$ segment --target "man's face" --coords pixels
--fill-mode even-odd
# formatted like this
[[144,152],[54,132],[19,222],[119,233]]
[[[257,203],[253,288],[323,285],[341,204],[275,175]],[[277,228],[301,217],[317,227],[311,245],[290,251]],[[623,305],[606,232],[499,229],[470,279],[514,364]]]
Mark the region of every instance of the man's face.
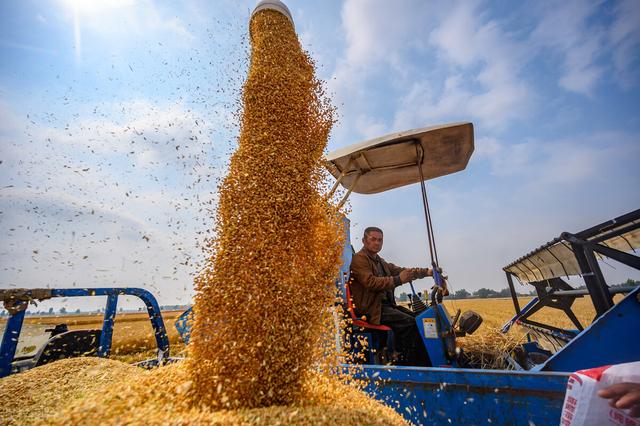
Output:
[[377,231],[372,231],[363,237],[363,243],[364,247],[368,252],[376,254],[382,249],[383,243],[383,234]]

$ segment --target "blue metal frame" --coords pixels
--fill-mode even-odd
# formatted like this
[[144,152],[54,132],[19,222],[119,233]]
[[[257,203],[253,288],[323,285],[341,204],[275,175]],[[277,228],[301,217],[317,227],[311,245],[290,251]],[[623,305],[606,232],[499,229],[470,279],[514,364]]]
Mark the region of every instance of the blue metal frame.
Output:
[[182,313],[175,322],[174,325],[176,329],[186,345],[188,344],[190,339],[191,325],[189,321],[192,314],[193,307],[190,307]]
[[542,372],[527,372],[492,370],[382,366],[364,366],[355,376],[365,380],[366,386],[365,391],[375,398],[389,405],[413,424],[424,425],[462,424],[477,425],[493,424],[498,425],[550,425],[559,423],[568,377],[568,373]]
[[104,314],[102,331],[97,355],[100,357],[109,357],[112,338],[113,328],[117,307],[118,295],[109,294],[107,301]]
[[25,311],[20,311],[13,315],[11,315],[7,322],[0,347],[0,378],[9,375],[11,372],[11,361],[12,363],[16,351],[20,333],[25,315]]
[[[51,297],[107,296],[107,299],[100,342],[98,350],[98,357],[108,357],[110,353],[114,321],[116,313],[118,295],[136,296],[144,302],[153,328],[158,350],[158,360],[161,361],[169,357],[170,351],[168,338],[158,303],[153,295],[146,290],[138,288],[89,288],[85,289],[51,289]],[[26,306],[21,310],[10,316],[5,329],[0,350],[0,378],[11,374],[11,365],[13,361],[25,314]],[[28,295],[29,290],[25,290]],[[26,305],[27,301],[22,303]]]
[[454,357],[448,351],[455,351],[455,334],[453,330],[451,318],[445,306],[440,304],[436,304],[427,309],[415,318],[418,330],[433,366],[439,366],[458,367],[457,363]]
[[353,249],[350,240],[350,220],[345,216],[343,216],[343,228],[345,241],[343,245],[342,262],[340,267],[338,279],[336,281],[336,285],[338,290],[338,294],[342,301],[346,301],[346,291],[345,287],[350,275],[350,266],[353,255]]
[[[596,312],[596,319],[614,306],[613,297],[615,293],[626,292],[630,289],[611,289],[607,284],[597,260],[596,253],[608,257],[635,269],[640,270],[640,256],[627,253],[609,247],[604,244],[606,240],[615,237],[620,237],[624,239],[624,233],[640,229],[640,209],[639,209],[574,234],[564,231],[560,236],[504,267],[514,305],[516,316],[525,319],[529,315],[525,312],[521,312],[509,268],[560,242],[570,247],[580,268],[580,273],[586,285],[586,290],[575,290],[567,283],[558,277],[530,282],[535,288],[538,294],[538,305],[530,307],[530,314],[544,306],[548,306],[562,310],[566,313],[579,330],[583,330],[571,308],[571,304],[575,298],[589,295]],[[545,324],[533,324],[547,328]],[[634,247],[627,241],[630,250]]]
[[528,313],[538,302],[539,299],[535,296],[527,305],[516,313],[508,322],[503,325],[501,329],[501,333],[507,333],[513,325],[515,323],[524,315]]
[[598,318],[588,327],[538,368],[547,371],[575,371],[605,365],[632,362],[640,360],[640,341],[637,337],[637,332],[640,328],[640,287],[638,287],[603,315]]

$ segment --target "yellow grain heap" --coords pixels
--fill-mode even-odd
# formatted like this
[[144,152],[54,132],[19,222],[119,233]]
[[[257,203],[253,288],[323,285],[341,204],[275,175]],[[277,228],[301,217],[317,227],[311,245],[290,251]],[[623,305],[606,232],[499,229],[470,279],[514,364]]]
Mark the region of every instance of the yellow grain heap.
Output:
[[300,390],[301,400],[293,405],[218,411],[206,406],[194,406],[189,395],[194,387],[183,364],[175,364],[148,371],[116,361],[97,358],[76,358],[59,361],[18,374],[0,379],[0,424],[5,425],[156,425],[271,425],[284,424],[400,425],[404,423],[401,417],[391,409],[369,398],[358,390],[326,376],[310,375]]
[[42,420],[66,407],[71,401],[80,400],[94,394],[104,388],[112,385],[115,380],[121,379],[134,380],[143,375],[144,371],[134,366],[117,361],[98,358],[74,358],[63,360],[21,373],[12,375],[0,380],[0,424],[9,426],[31,424]]
[[315,365],[314,355],[323,331],[323,316],[335,298],[333,282],[338,270],[341,243],[337,215],[321,196],[320,161],[333,120],[333,111],[323,94],[321,86],[314,76],[314,64],[302,50],[292,25],[283,14],[264,9],[255,14],[250,23],[252,49],[249,74],[243,92],[243,110],[238,148],[232,157],[229,172],[219,189],[220,198],[216,218],[216,240],[208,267],[196,280],[195,318],[189,350],[188,366],[199,400],[209,405],[224,408],[269,406],[275,404],[289,404],[296,400],[304,376]]

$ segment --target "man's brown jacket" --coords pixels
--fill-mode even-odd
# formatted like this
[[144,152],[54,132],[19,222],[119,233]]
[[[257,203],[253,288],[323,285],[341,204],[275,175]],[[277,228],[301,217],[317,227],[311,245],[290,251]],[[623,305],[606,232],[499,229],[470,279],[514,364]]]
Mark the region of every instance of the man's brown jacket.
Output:
[[[350,268],[351,270],[351,282],[350,287],[352,300],[356,316],[360,317],[365,316],[367,322],[377,325],[380,324],[383,296],[386,291],[393,290],[400,284],[399,275],[403,268],[387,262],[376,254],[375,257],[370,256],[364,249],[362,249],[353,256]],[[378,260],[383,270],[379,271],[375,261]],[[383,277],[380,272],[384,273]]]

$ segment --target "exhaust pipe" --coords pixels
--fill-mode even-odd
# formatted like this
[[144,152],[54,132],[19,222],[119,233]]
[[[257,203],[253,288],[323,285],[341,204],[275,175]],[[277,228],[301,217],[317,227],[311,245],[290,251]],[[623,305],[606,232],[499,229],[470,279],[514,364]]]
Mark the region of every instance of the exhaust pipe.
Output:
[[278,0],[261,0],[256,6],[251,14],[251,18],[260,10],[268,9],[276,11],[282,14],[287,17],[295,31],[295,27],[292,16],[288,8],[285,4]]

